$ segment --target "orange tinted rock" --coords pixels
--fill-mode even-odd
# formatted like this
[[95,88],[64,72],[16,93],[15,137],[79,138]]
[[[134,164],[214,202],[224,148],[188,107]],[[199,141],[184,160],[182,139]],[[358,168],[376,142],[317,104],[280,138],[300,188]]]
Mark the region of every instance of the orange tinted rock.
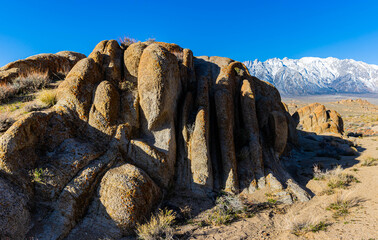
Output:
[[33,72],[46,73],[46,72],[51,76],[55,75],[60,72],[66,73],[70,71],[73,66],[79,61],[85,57],[85,55],[79,53],[67,51],[63,51],[55,54],[40,54],[26,58],[26,59],[16,61],[8,64],[0,68],[0,83],[5,82],[12,82],[16,78],[22,75],[26,75]]
[[299,109],[293,114],[293,117],[297,123],[299,127],[306,131],[314,132],[319,134],[322,133],[328,133],[343,134],[343,121],[340,115],[336,111],[332,110],[327,110],[324,105],[318,103],[314,103]]

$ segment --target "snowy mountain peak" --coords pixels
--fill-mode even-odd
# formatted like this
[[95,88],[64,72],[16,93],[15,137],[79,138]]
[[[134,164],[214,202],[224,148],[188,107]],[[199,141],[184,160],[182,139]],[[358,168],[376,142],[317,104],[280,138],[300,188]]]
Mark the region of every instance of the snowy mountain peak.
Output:
[[256,76],[258,78],[269,82],[276,86],[282,95],[296,95],[319,94],[342,93],[378,93],[378,65],[373,65],[351,59],[339,59],[331,57],[326,58],[310,57],[304,57],[300,59],[290,59],[286,57],[282,59],[276,58],[269,59],[264,62],[257,60],[243,62],[249,70],[252,76]]

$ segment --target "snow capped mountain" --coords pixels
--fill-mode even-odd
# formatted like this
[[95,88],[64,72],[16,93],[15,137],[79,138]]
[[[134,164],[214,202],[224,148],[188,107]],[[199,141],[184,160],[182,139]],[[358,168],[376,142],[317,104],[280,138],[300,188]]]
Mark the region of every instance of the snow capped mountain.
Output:
[[305,57],[300,59],[291,59],[285,58],[281,59],[275,58],[269,59],[264,62],[257,60],[244,62],[252,75],[262,80],[268,81],[277,87],[281,94],[286,95],[328,94],[333,93],[378,93],[378,65],[374,65],[350,59],[341,60],[336,58],[329,57],[327,58]]

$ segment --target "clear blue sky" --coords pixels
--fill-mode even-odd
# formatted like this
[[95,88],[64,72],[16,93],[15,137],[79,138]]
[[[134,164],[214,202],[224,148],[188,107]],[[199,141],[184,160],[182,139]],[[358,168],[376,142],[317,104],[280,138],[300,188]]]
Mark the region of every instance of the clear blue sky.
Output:
[[157,0],[92,1],[69,0],[63,1],[1,1],[0,28],[0,67],[11,61],[40,53],[52,53],[64,50],[77,51],[88,55],[98,42],[105,39],[117,39],[123,36],[128,36],[141,40],[154,37],[159,41],[173,42],[190,49],[197,55],[210,55],[225,56],[241,61],[257,58],[261,60],[276,57],[300,58],[304,56],[350,58],[378,65],[378,0],[329,0],[325,1],[291,0],[208,1],[204,0],[171,1]]

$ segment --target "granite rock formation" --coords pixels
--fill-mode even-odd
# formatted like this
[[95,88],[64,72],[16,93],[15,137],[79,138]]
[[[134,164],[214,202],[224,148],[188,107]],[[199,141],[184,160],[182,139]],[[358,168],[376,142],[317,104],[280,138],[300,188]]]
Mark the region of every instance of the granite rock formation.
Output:
[[309,105],[308,105],[299,109],[293,114],[293,118],[296,122],[299,128],[305,131],[312,132],[319,134],[329,133],[334,134],[343,134],[344,130],[343,125],[343,120],[339,113],[334,110],[329,110],[323,105],[319,103],[314,103]]
[[228,58],[216,57],[193,57],[192,51],[173,44],[155,42],[135,43],[125,46],[111,40],[100,42],[89,56],[76,63],[58,89],[58,103],[49,111],[31,113],[13,124],[0,139],[0,188],[8,190],[0,192],[1,238],[13,238],[34,237],[38,239],[118,239],[132,232],[136,222],[145,218],[156,208],[166,192],[174,190],[179,194],[188,194],[206,198],[222,190],[232,193],[252,193],[258,189],[268,187],[301,201],[309,200],[309,196],[288,174],[280,161],[280,156],[289,150],[297,142],[295,124],[281,102],[280,94],[272,85],[250,76],[244,65]]

